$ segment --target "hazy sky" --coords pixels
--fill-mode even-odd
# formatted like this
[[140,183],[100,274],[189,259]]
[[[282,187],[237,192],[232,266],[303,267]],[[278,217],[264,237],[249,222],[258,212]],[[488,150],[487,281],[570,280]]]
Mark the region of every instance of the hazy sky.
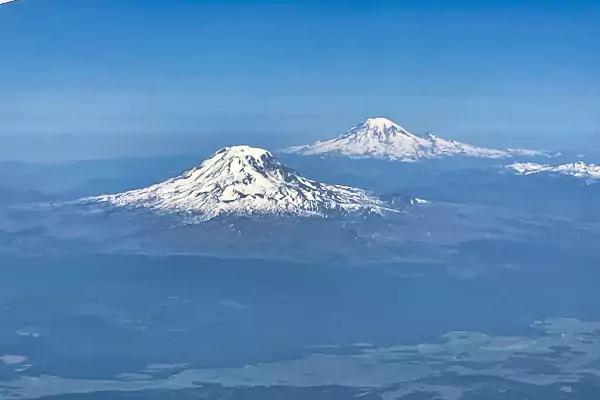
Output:
[[21,0],[0,6],[0,134],[9,134],[213,134],[251,132],[290,135],[292,142],[332,136],[368,116],[386,115],[417,134],[428,131],[455,138],[497,135],[517,136],[521,134],[563,138],[600,134],[600,7],[597,1],[425,1],[307,1],[77,0]]

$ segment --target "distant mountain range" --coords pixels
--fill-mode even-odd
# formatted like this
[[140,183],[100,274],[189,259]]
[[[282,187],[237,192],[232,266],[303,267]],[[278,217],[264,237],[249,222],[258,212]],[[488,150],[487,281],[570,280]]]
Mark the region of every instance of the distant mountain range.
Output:
[[[514,175],[514,170],[493,168],[446,168],[446,163],[400,163],[361,161],[335,157],[289,157],[289,162],[316,179],[310,179],[284,164],[268,150],[246,146],[234,146],[221,149],[198,165],[182,173],[186,165],[195,165],[192,157],[139,180],[122,178],[133,170],[148,168],[148,164],[131,161],[117,167],[106,177],[117,176],[121,178],[103,185],[93,192],[84,191],[57,197],[23,193],[11,197],[12,185],[2,191],[8,196],[4,206],[0,201],[0,253],[17,254],[82,251],[97,252],[113,251],[149,254],[206,254],[230,257],[249,257],[282,259],[395,260],[410,260],[416,246],[431,246],[433,260],[449,246],[476,240],[513,240],[524,229],[535,235],[541,227],[528,224],[529,215],[576,218],[587,221],[598,221],[593,205],[598,199],[598,185],[583,185],[573,179],[525,179]],[[109,167],[97,162],[84,169],[93,170],[95,179]],[[39,166],[39,181],[47,180],[48,171]],[[80,170],[81,164],[64,170]],[[32,176],[29,170],[17,176]],[[76,184],[87,181],[79,176]],[[530,171],[533,164],[522,164]],[[323,183],[340,182],[345,185]]]
[[338,155],[359,158],[374,158],[405,161],[405,162],[458,156],[493,159],[507,158],[521,156],[546,156],[545,152],[537,150],[515,149],[507,149],[503,150],[480,147],[452,140],[446,140],[429,133],[422,136],[414,135],[389,119],[382,117],[368,118],[358,125],[336,138],[311,144],[291,147],[283,150],[283,152],[305,155]]
[[[329,218],[354,214],[363,215],[392,213],[423,202],[423,200],[395,195],[389,198],[385,196],[379,197],[368,191],[354,187],[324,183],[309,179],[283,164],[270,152],[260,148],[240,145],[221,149],[196,167],[165,181],[144,188],[118,193],[85,198],[82,202],[120,207],[147,209],[169,214],[180,213],[192,216],[196,220],[205,221],[221,216],[285,216]],[[309,145],[288,148],[283,152],[307,155],[340,155],[355,158],[371,158],[397,160],[409,162],[450,157],[467,157],[493,159],[516,157],[548,156],[544,152],[535,150],[511,149],[502,150],[480,147],[451,140],[446,140],[431,134],[420,136],[414,135],[387,118],[369,118],[338,138]],[[554,171],[551,167],[530,163],[517,163],[506,167],[523,174],[545,171],[552,171],[590,177],[599,172],[580,163],[558,167]]]
[[564,175],[578,178],[595,180],[600,179],[600,166],[592,164],[587,164],[583,162],[571,163],[559,165],[538,164],[536,163],[527,162],[523,163],[516,163],[505,166],[507,169],[511,170],[520,175],[544,174],[551,175]]
[[318,182],[306,178],[296,171],[283,165],[267,150],[245,146],[235,146],[221,149],[197,167],[191,169],[178,176],[146,188],[128,191],[123,193],[93,197],[84,199],[86,203],[103,203],[118,206],[153,209],[159,211],[189,213],[205,220],[224,215],[262,215],[309,216],[327,217],[358,213],[371,213],[380,214],[398,209],[394,204],[389,204],[367,191],[347,186],[335,185]]

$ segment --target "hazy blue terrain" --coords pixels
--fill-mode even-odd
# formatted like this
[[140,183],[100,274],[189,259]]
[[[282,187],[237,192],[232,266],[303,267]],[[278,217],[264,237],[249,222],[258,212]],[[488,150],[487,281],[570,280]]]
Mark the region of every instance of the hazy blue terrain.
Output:
[[166,178],[198,162],[192,157],[132,158],[60,164],[4,163],[1,170],[0,239],[0,399],[161,399],[165,398],[302,399],[484,399],[596,399],[600,394],[600,300],[596,284],[600,281],[599,216],[594,206],[600,198],[599,186],[568,178],[523,177],[504,174],[493,164],[470,163],[417,165],[289,157],[286,162],[314,178],[366,187],[380,193],[399,193],[428,198],[432,205],[390,221],[368,220],[351,225],[342,222],[278,223],[271,221],[224,221],[198,227],[165,229],[172,221],[128,212],[96,214],[87,209],[66,207],[63,202],[80,197],[141,187]]

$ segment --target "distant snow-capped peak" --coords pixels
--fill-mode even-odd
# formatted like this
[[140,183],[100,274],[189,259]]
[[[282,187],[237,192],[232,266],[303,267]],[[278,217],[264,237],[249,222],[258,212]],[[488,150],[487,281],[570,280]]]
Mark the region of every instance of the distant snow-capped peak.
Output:
[[100,202],[119,206],[140,207],[167,212],[181,212],[194,214],[203,219],[209,219],[222,215],[262,215],[327,216],[359,212],[383,213],[388,210],[383,201],[364,190],[351,187],[321,183],[305,178],[297,172],[283,165],[267,150],[245,146],[235,146],[221,149],[197,167],[189,170],[178,176],[146,188],[115,194],[85,199],[86,202]]
[[595,180],[600,178],[600,166],[592,164],[587,164],[583,162],[570,163],[561,165],[556,165],[540,164],[527,162],[525,163],[516,163],[508,165],[505,168],[509,169],[520,175],[527,175],[543,173],[553,175],[563,175],[572,176],[578,178],[591,179]]
[[431,133],[420,136],[415,135],[387,118],[379,117],[375,118],[368,118],[345,133],[336,138],[325,141],[319,141],[310,145],[293,146],[283,151],[287,153],[294,153],[306,155],[334,154],[360,158],[379,158],[406,161],[416,161],[420,159],[433,159],[447,157],[462,156],[495,159],[526,155],[545,155],[540,151],[517,149],[500,150],[480,147],[452,140],[445,140]]

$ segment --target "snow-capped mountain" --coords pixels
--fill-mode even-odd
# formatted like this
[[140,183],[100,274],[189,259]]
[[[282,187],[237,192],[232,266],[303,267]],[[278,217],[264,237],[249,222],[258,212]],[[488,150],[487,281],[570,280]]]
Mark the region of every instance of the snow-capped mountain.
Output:
[[445,140],[430,133],[418,137],[387,118],[379,117],[377,118],[369,118],[337,138],[325,141],[319,141],[310,145],[294,146],[283,151],[287,153],[294,153],[306,155],[334,154],[360,158],[370,157],[406,161],[416,161],[422,159],[431,159],[460,156],[497,159],[515,156],[534,156],[545,155],[539,151],[519,149],[512,149],[502,150],[480,147],[452,140]]
[[518,174],[523,175],[539,174],[541,173],[553,175],[563,175],[572,176],[578,178],[595,180],[600,179],[600,166],[592,164],[587,164],[583,162],[572,163],[560,165],[552,165],[532,163],[528,162],[529,163],[516,163],[505,166],[506,168],[513,171]]
[[283,165],[267,150],[245,146],[235,146],[221,149],[197,167],[187,171],[181,175],[146,188],[115,194],[84,199],[85,202],[100,202],[119,206],[140,207],[165,212],[181,212],[194,214],[205,220],[222,215],[282,215],[327,217],[333,215],[361,212],[382,213],[389,210],[381,199],[364,190],[351,187],[321,183],[305,178],[295,171]]

